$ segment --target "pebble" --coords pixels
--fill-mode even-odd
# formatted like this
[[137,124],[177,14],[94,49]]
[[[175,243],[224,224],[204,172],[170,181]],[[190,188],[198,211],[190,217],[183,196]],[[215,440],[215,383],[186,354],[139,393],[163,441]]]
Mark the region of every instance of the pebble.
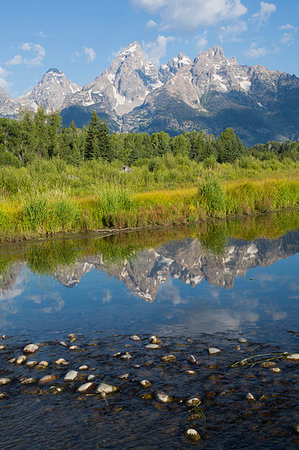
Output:
[[71,350],[77,350],[80,348],[76,345],[73,345],[68,348]]
[[91,381],[95,379],[96,377],[96,376],[91,374],[91,376],[90,374],[87,378],[88,381]]
[[59,359],[55,361],[56,366],[57,365],[61,365],[67,362],[64,358],[59,358]]
[[16,363],[16,358],[12,358],[7,361],[11,364]]
[[63,388],[54,386],[50,386],[49,389],[49,393],[53,395],[55,395],[59,394],[63,392]]
[[195,355],[190,355],[187,360],[189,363],[198,365],[199,363],[194,356]]
[[0,385],[5,385],[10,383],[11,381],[11,379],[9,378],[0,378]]
[[22,355],[18,357],[16,361],[17,364],[22,364],[22,363],[27,361],[27,357],[23,355]]
[[150,349],[158,349],[161,347],[157,344],[149,344],[145,346],[147,347],[145,348]]
[[114,354],[113,353],[112,357],[117,357],[121,356],[121,352],[118,352]]
[[287,359],[290,360],[298,361],[299,359],[299,353],[293,353],[295,354],[291,354],[287,355]]
[[69,346],[68,345],[65,341],[60,341],[59,344],[65,347]]
[[184,435],[185,435],[186,438],[192,441],[196,441],[195,442],[201,439],[201,438],[197,430],[191,428],[187,430]]
[[172,362],[176,360],[176,356],[175,356],[171,354],[167,355],[166,355],[162,357],[161,356],[161,361],[164,362]]
[[281,371],[282,370],[278,367],[272,367],[271,369],[270,367],[270,372],[275,373],[280,373]]
[[296,425],[294,429],[295,434],[297,434],[298,436],[299,432],[299,425]]
[[0,345],[0,350],[4,350],[7,346],[3,344]]
[[152,385],[152,383],[150,381],[146,380],[142,380],[140,383],[142,387],[146,388],[150,388]]
[[0,400],[1,400],[8,397],[8,394],[6,393],[0,393]]
[[241,349],[240,345],[238,345],[234,348],[238,351],[242,350]]
[[122,380],[127,380],[129,377],[129,373],[125,373],[125,374],[119,376],[119,379]]
[[102,394],[108,394],[116,391],[118,389],[115,386],[103,383],[101,383],[98,387],[96,391],[97,393]]
[[64,381],[73,381],[77,378],[78,374],[78,372],[74,370],[69,371],[66,375],[65,374]]
[[131,337],[130,335],[130,339],[133,341],[140,341],[140,337],[136,335],[132,335]]
[[193,370],[186,370],[184,373],[187,375],[194,375],[197,373]]
[[248,342],[247,339],[243,338],[239,338],[238,341],[240,343],[247,343]]
[[246,396],[246,399],[249,401],[255,401],[255,397],[249,392]]
[[158,337],[154,335],[150,337],[149,340],[151,344],[158,344],[162,342],[162,340]]
[[136,369],[138,369],[142,366],[138,365],[135,365],[133,367]]
[[273,367],[277,364],[275,362],[271,361],[266,361],[260,364],[262,366],[260,367],[266,368]]
[[125,354],[121,356],[121,359],[126,360],[133,358],[132,357],[132,355],[128,352],[125,353]]
[[69,334],[68,337],[69,339],[73,339],[77,337],[76,336],[75,334]]
[[38,363],[37,361],[33,360],[31,361],[27,361],[26,364],[29,368],[36,366]]
[[44,369],[48,367],[49,363],[46,361],[42,361],[40,362],[36,365],[33,367],[38,370],[40,369]]
[[43,377],[39,380],[39,384],[46,384],[56,380],[58,378],[57,375],[53,374],[49,374],[51,375],[47,375]]
[[208,349],[208,351],[210,355],[214,355],[220,352],[221,352],[221,350],[217,348],[212,347]]
[[26,354],[31,354],[37,352],[39,349],[38,345],[34,344],[30,344],[26,345],[23,349],[23,353]]
[[90,382],[87,382],[80,386],[77,390],[79,393],[86,393],[91,391],[94,387],[94,383]]
[[200,403],[200,399],[196,397],[192,398],[186,401],[186,405],[190,407],[192,407],[196,406]]
[[81,371],[88,370],[88,366],[87,365],[83,365],[79,367],[80,372]]
[[172,402],[173,399],[172,396],[169,395],[161,391],[157,391],[159,392],[155,392],[155,396],[156,400],[162,403],[167,403]]
[[23,377],[25,378],[21,378],[20,381],[20,383],[23,385],[33,384],[37,381],[36,378],[31,377],[27,378]]

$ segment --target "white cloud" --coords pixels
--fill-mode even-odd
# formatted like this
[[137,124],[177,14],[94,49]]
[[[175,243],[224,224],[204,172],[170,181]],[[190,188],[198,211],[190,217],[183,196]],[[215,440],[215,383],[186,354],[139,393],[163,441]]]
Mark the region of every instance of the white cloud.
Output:
[[7,87],[8,85],[8,81],[7,83],[6,79],[8,75],[8,72],[0,66],[0,87],[3,88]]
[[155,21],[151,20],[150,20],[146,23],[146,27],[147,29],[151,29],[157,27],[157,23]]
[[205,30],[203,34],[201,36],[197,36],[196,41],[196,45],[198,52],[200,52],[207,48],[208,44],[207,35],[207,30]]
[[142,45],[144,53],[147,59],[159,66],[160,63],[160,58],[165,55],[168,42],[174,41],[174,37],[170,36],[166,37],[162,35],[159,35],[156,40],[148,43],[142,42]]
[[253,42],[250,47],[250,48],[244,51],[245,55],[250,58],[259,58],[266,55],[269,51],[264,47],[258,47],[256,43]]
[[6,65],[18,65],[23,64],[30,67],[33,66],[40,66],[42,63],[46,53],[45,49],[39,44],[35,44],[26,42],[28,43],[23,43],[18,47],[25,52],[34,52],[32,53],[36,55],[29,58],[27,58],[19,54],[14,56],[12,59],[6,62]]
[[226,40],[237,42],[239,39],[238,35],[246,31],[247,31],[248,27],[246,22],[242,20],[232,25],[229,25],[220,27],[219,36],[219,37],[222,42]]
[[94,61],[96,57],[96,53],[93,48],[89,48],[85,46],[84,48],[84,52],[87,57],[87,63],[90,63]]
[[287,25],[283,25],[278,28],[281,30],[287,30],[297,32],[298,28],[290,24],[285,24]]
[[240,17],[246,13],[247,9],[241,2],[241,0],[155,0],[131,0],[132,3],[152,13],[160,13],[163,23],[163,29],[174,28],[187,31],[191,31],[201,26],[206,26],[214,25],[223,21],[231,21]]
[[295,40],[294,37],[294,33],[296,33],[298,29],[298,28],[290,24],[286,24],[279,27],[280,30],[285,31],[281,39],[280,40],[281,43],[285,45],[289,45],[293,44]]
[[23,60],[22,56],[18,54],[18,55],[15,56],[10,60],[6,62],[6,65],[12,65],[10,66],[18,65],[22,64]]
[[276,11],[276,7],[275,4],[269,3],[262,1],[260,4],[260,10],[252,16],[253,21],[257,22],[260,26],[261,25],[267,22],[271,14],[275,12]]

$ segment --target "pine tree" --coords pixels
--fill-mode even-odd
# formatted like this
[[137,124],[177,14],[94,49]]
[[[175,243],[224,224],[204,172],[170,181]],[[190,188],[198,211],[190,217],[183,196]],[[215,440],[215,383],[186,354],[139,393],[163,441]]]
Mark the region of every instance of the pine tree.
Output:
[[84,158],[89,160],[98,157],[99,141],[99,125],[100,127],[99,119],[95,110],[92,114],[92,115],[91,119],[89,123],[87,136],[86,141],[85,151]]
[[113,154],[112,156],[110,141],[110,133],[109,128],[105,120],[99,123],[98,148],[98,156],[107,161],[111,163]]

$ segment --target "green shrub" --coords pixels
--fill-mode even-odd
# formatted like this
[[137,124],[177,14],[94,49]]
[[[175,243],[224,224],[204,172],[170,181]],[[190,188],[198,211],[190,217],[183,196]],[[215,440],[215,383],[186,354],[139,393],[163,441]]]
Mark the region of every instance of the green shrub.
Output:
[[224,217],[226,214],[226,196],[218,180],[214,178],[210,178],[208,179],[201,180],[198,186],[197,200],[200,206],[204,208],[207,215],[215,217]]

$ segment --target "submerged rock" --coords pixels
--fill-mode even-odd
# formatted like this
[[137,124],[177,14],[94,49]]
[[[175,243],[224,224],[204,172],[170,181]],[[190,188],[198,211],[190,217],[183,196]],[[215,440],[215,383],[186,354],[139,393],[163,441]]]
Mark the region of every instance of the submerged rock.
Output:
[[77,378],[78,374],[78,372],[74,370],[69,371],[66,375],[65,374],[64,381],[73,381]]
[[8,394],[6,393],[0,393],[0,400],[1,400],[8,397]]
[[22,364],[22,363],[27,361],[27,357],[23,355],[22,355],[18,357],[16,361],[16,362],[18,365]]
[[56,374],[49,374],[51,375],[47,375],[43,377],[39,380],[39,384],[46,384],[56,380],[58,378]]
[[221,351],[221,350],[217,348],[212,347],[208,349],[208,351],[210,355],[214,355],[220,353]]
[[291,354],[287,355],[287,358],[288,360],[299,361],[299,353],[293,353],[295,354]]
[[244,338],[239,338],[238,341],[240,343],[247,343],[248,341]]
[[59,365],[65,365],[66,361],[67,362],[64,358],[60,358],[54,362],[56,363],[54,364]]
[[173,401],[173,397],[161,391],[157,391],[159,392],[155,392],[155,396],[156,400],[162,403],[168,403]]
[[186,401],[186,405],[190,407],[192,407],[196,406],[201,402],[199,398],[195,397],[193,398],[192,398]]
[[39,349],[38,345],[34,344],[30,344],[26,345],[23,349],[23,353],[25,354],[29,354],[36,353]]
[[130,339],[133,341],[140,341],[140,337],[136,335],[132,335],[131,337],[130,335]]
[[88,366],[87,365],[83,365],[79,367],[79,370],[82,371],[88,370]]
[[187,360],[189,363],[197,365],[199,364],[199,360],[198,362],[195,357],[193,356],[195,355],[190,355]]
[[12,380],[9,378],[8,378],[2,377],[4,378],[0,378],[0,385],[5,385],[11,383]]
[[93,382],[87,382],[80,386],[77,390],[79,393],[86,393],[91,391],[94,387],[95,386]]
[[150,337],[149,340],[151,344],[158,344],[162,342],[161,338],[158,337],[154,335]]
[[6,349],[7,346],[5,344],[1,344],[0,346],[0,350],[2,350]]
[[254,396],[249,392],[246,396],[246,399],[249,401],[255,401],[256,400]]
[[142,387],[146,388],[150,388],[152,385],[152,383],[150,381],[146,380],[142,380],[140,383]]
[[28,366],[30,368],[35,366],[39,363],[38,362],[34,360],[32,361],[28,361],[26,362],[26,366]]
[[266,368],[273,367],[277,364],[275,362],[271,361],[266,361],[260,364],[262,366],[260,367]]
[[23,377],[25,378],[21,378],[20,381],[21,384],[24,385],[34,384],[37,380],[38,379],[31,377],[27,378]]
[[271,369],[270,367],[270,372],[275,373],[280,373],[281,371],[282,370],[278,367],[272,367]]
[[105,383],[101,383],[98,387],[96,391],[97,393],[102,394],[107,394],[112,393],[116,391],[117,391],[117,387]]
[[195,442],[201,439],[201,438],[197,430],[190,428],[185,432],[184,436],[188,439]]
[[171,354],[167,355],[166,355],[162,357],[161,356],[161,361],[164,362],[172,362],[176,360],[176,356]]
[[161,347],[157,344],[149,344],[145,346],[147,347],[145,348],[150,349],[158,349]]

